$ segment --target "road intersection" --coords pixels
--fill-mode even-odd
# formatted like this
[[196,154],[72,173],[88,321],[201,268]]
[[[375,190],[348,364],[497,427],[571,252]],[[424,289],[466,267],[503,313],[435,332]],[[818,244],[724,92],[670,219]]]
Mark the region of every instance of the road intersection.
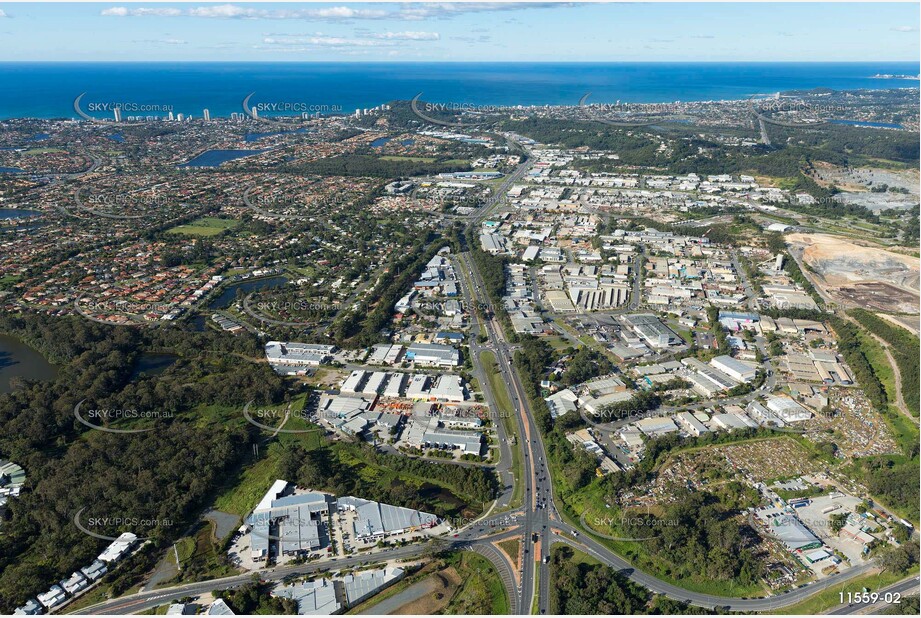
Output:
[[[480,351],[490,350],[496,357],[498,371],[507,387],[518,429],[517,445],[522,455],[520,477],[516,478],[509,439],[500,422],[496,422],[502,456],[497,469],[501,491],[493,505],[481,519],[456,529],[453,535],[418,544],[307,564],[273,567],[238,575],[141,592],[98,603],[74,612],[78,614],[133,614],[168,603],[175,599],[243,585],[252,581],[254,574],[265,581],[280,581],[291,577],[379,563],[388,560],[414,559],[440,549],[472,550],[488,559],[497,569],[508,592],[512,614],[550,613],[550,549],[555,542],[577,548],[623,574],[636,583],[654,592],[682,602],[710,609],[720,608],[733,611],[760,612],[776,611],[799,602],[823,590],[869,572],[874,568],[869,564],[855,567],[815,583],[765,598],[740,599],[692,592],[637,569],[588,532],[567,523],[555,506],[550,471],[542,438],[520,377],[513,363],[514,346],[510,344],[493,312],[484,312],[484,319],[474,318],[470,349],[475,374],[492,410],[499,410],[479,358]],[[457,256],[463,272],[461,288],[470,306],[488,307],[492,301],[487,297],[485,283],[469,251]],[[473,229],[502,203],[506,191],[525,174],[530,164],[526,161],[511,174],[479,211],[478,216],[469,218],[467,229]],[[505,555],[494,546],[495,542],[518,537],[522,547],[518,578]],[[517,509],[511,504],[515,483],[523,483],[523,504]],[[630,305],[638,306],[638,286]],[[501,517],[503,523],[497,529],[494,522]],[[478,341],[481,333],[486,336],[484,342]]]

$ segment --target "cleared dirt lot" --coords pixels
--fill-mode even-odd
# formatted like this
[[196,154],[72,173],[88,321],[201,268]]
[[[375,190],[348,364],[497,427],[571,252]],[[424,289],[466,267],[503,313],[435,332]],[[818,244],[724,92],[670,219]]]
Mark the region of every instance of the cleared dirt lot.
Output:
[[844,304],[866,306],[870,300],[874,308],[885,311],[912,313],[919,313],[918,295],[921,278],[921,267],[917,258],[886,250],[876,246],[865,246],[832,235],[795,233],[785,238],[797,249],[802,249],[802,260],[817,273],[825,290]]

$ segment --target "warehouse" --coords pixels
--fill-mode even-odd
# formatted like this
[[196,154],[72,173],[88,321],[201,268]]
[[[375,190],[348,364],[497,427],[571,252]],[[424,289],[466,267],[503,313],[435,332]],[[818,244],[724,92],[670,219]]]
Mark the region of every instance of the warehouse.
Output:
[[718,387],[724,389],[728,389],[734,387],[738,382],[733,379],[722,371],[711,365],[706,364],[694,358],[684,358],[681,362],[690,368],[702,375],[713,383]]
[[683,342],[680,337],[658,319],[655,315],[650,314],[624,315],[622,321],[651,347],[659,349],[678,344]]
[[757,511],[757,515],[766,525],[771,535],[780,541],[791,551],[815,549],[822,547],[822,542],[810,531],[800,521],[795,515],[785,512],[780,509],[770,507]]
[[730,413],[713,414],[712,422],[722,429],[729,430],[752,428],[756,428],[758,424],[747,417]]
[[374,396],[380,393],[383,389],[384,383],[387,377],[386,373],[377,371],[372,373],[361,390],[362,394],[370,395]]
[[323,579],[295,584],[277,586],[271,596],[293,599],[297,604],[297,615],[331,615],[339,613],[342,607],[337,598],[335,586],[332,580]]
[[398,567],[359,572],[345,576],[342,581],[346,603],[350,607],[354,606],[372,595],[385,586],[402,578],[404,574],[404,570]]
[[340,389],[341,393],[355,394],[361,392],[361,386],[365,383],[367,372],[360,370],[354,370],[343,383]]
[[540,247],[535,245],[531,245],[526,248],[523,253],[522,257],[522,261],[528,262],[536,260],[540,251]]
[[599,397],[589,397],[580,400],[584,409],[588,412],[596,416],[602,414],[606,406],[616,403],[628,401],[633,398],[633,392],[623,391],[621,392],[615,392]]
[[652,417],[639,420],[633,423],[640,431],[650,437],[655,437],[678,431],[678,428],[670,417]]
[[466,392],[460,376],[447,374],[440,376],[436,381],[435,385],[431,389],[429,393],[430,397],[435,399],[459,403],[466,400]]
[[412,399],[426,399],[428,392],[428,388],[430,377],[424,374],[414,374],[410,380],[408,387],[406,390],[406,397]]
[[795,401],[785,397],[772,397],[766,397],[766,407],[786,423],[788,423],[807,420],[812,417],[812,413]]
[[724,389],[705,377],[704,375],[696,372],[691,372],[686,378],[692,385],[692,390],[705,397],[711,398],[720,392]]
[[460,355],[457,349],[446,345],[415,343],[408,347],[405,355],[407,360],[421,365],[444,366],[456,366],[460,364]]
[[757,369],[749,364],[745,363],[727,355],[721,355],[712,359],[710,363],[713,367],[721,371],[738,382],[749,382],[755,378],[757,373]]
[[570,389],[565,389],[556,393],[545,399],[552,417],[555,419],[568,413],[576,411],[578,398]]
[[401,373],[396,373],[392,374],[384,390],[384,394],[386,397],[397,398],[402,396],[407,374]]
[[400,440],[412,448],[423,449],[458,450],[462,453],[480,455],[482,448],[482,435],[477,432],[451,431],[440,427],[442,418],[434,417],[416,417],[406,425]]
[[292,489],[291,484],[283,480],[276,480],[246,520],[251,529],[250,542],[252,560],[259,561],[266,560],[270,554],[270,543],[276,542],[280,555],[300,555],[328,544],[321,538],[321,524],[330,511],[331,496],[316,492],[294,495],[287,495]]
[[676,416],[681,425],[693,436],[698,437],[711,431],[705,426],[690,412],[679,412]]
[[265,352],[268,362],[273,365],[318,366],[322,363],[327,362],[335,349],[335,346],[329,345],[311,344],[288,342],[270,341],[265,346]]
[[336,503],[338,511],[352,511],[356,513],[357,517],[353,527],[356,538],[364,540],[382,538],[395,534],[400,534],[412,529],[429,528],[437,525],[439,520],[435,515],[411,509],[384,504],[355,497],[350,496],[339,498]]

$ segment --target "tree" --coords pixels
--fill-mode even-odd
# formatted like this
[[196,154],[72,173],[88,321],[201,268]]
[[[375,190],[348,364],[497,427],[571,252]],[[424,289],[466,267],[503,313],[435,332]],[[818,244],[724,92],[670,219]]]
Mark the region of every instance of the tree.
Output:
[[843,528],[847,521],[847,513],[838,513],[836,514],[832,514],[829,518],[829,526],[832,532],[837,533]]

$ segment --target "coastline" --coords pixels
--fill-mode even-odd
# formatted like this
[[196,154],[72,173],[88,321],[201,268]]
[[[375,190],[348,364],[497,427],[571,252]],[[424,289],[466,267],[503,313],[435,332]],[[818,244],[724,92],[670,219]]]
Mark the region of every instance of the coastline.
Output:
[[203,62],[176,64],[159,62],[137,63],[96,63],[0,62],[0,78],[19,87],[0,96],[0,119],[29,118],[43,120],[77,118],[73,100],[85,92],[84,104],[118,102],[160,106],[197,117],[208,107],[212,118],[227,118],[242,111],[241,101],[251,93],[255,93],[254,102],[296,103],[319,108],[340,108],[343,114],[397,100],[409,100],[422,92],[423,100],[497,106],[574,106],[589,92],[593,103],[661,104],[678,101],[689,103],[744,100],[751,96],[823,88],[839,91],[919,88],[908,79],[885,79],[878,75],[911,75],[918,64],[901,62],[846,63],[635,63],[405,63]]

